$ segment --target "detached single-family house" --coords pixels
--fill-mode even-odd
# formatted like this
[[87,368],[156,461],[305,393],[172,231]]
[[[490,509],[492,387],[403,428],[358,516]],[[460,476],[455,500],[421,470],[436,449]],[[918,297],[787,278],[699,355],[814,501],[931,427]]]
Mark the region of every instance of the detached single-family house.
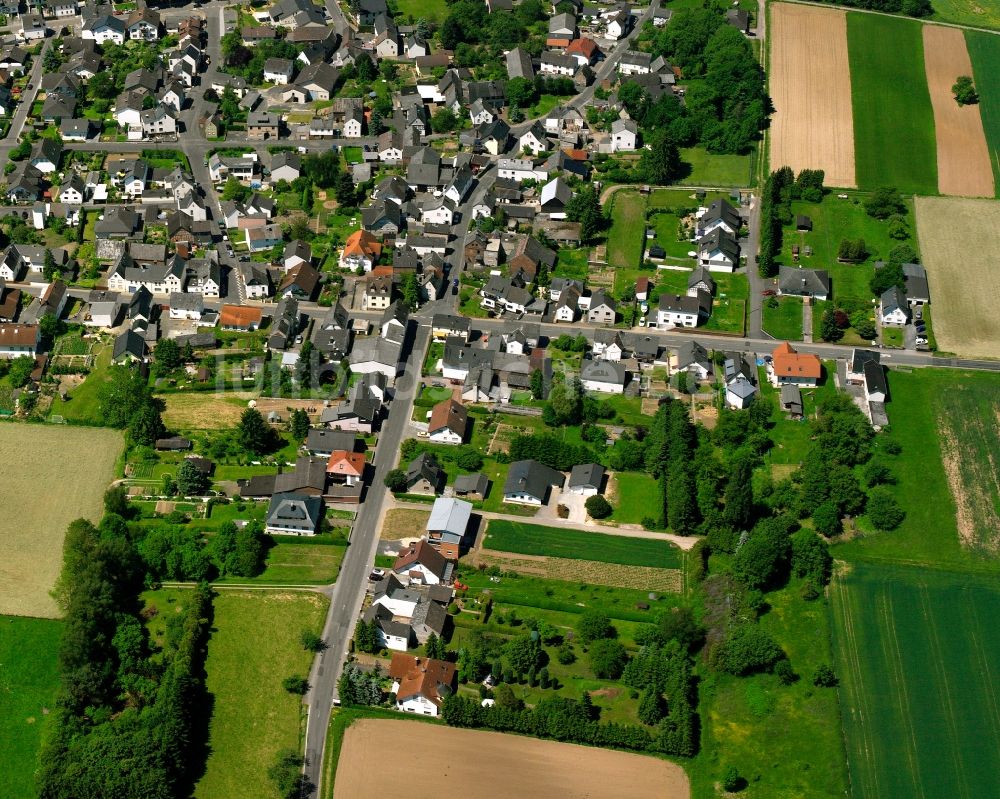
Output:
[[697,217],[696,226],[696,235],[700,238],[719,228],[733,236],[737,235],[741,227],[742,221],[737,209],[724,199],[716,199]]
[[460,547],[468,531],[472,508],[472,503],[463,500],[447,497],[441,497],[435,500],[426,527],[428,541],[450,560],[458,560]]
[[782,265],[779,269],[778,294],[785,296],[797,296],[825,300],[829,299],[831,289],[829,275],[825,270],[811,269]]
[[445,698],[454,693],[456,681],[456,665],[446,661],[411,656],[397,651],[390,662],[389,675],[393,680],[392,692],[396,698],[396,706],[399,711],[435,717],[439,715]]
[[322,497],[289,492],[276,494],[271,497],[266,519],[266,531],[271,534],[306,536],[314,536],[318,531],[323,518],[324,509]]
[[618,119],[612,123],[610,144],[611,143],[611,152],[628,152],[636,150],[638,142],[638,134],[639,130],[636,122],[630,119]]
[[605,467],[595,463],[575,465],[571,471],[567,487],[567,492],[584,496],[594,496],[602,492],[605,476]]
[[620,394],[624,392],[628,374],[623,363],[600,359],[584,359],[581,364],[580,373],[580,379],[583,389],[590,391]]
[[545,504],[553,487],[563,488],[565,478],[563,474],[533,460],[523,460],[511,463],[504,487],[504,502],[527,505],[540,506]]
[[737,239],[719,227],[698,240],[698,264],[708,267],[711,271],[728,272],[733,272],[739,263],[740,255],[740,248]]
[[359,230],[349,236],[340,257],[340,267],[356,270],[360,268],[365,272],[370,272],[382,253],[382,243],[377,240],[374,235],[366,230]]
[[461,444],[465,441],[468,427],[468,412],[464,406],[452,399],[447,399],[433,406],[428,426],[428,437],[431,442],[456,445]]
[[818,356],[811,354],[799,353],[787,342],[783,342],[772,352],[772,367],[775,381],[777,385],[794,384],[801,386],[816,386],[822,375],[822,366]]
[[880,318],[883,325],[902,326],[906,324],[909,318],[909,308],[905,292],[897,286],[892,286],[881,295],[879,308]]
[[406,493],[433,496],[440,495],[445,485],[447,476],[432,453],[423,452],[412,460],[407,467],[406,474]]
[[712,299],[710,294],[703,290],[697,290],[694,296],[669,294],[665,293],[660,295],[657,310],[656,324],[659,329],[663,330],[675,327],[697,327],[703,320],[708,318],[711,309]]
[[25,356],[35,357],[40,338],[40,328],[36,325],[29,325],[13,323],[0,324],[0,358],[12,359]]
[[393,573],[403,581],[409,584],[415,584],[435,585],[447,582],[450,578],[452,566],[425,538],[401,550],[392,568]]

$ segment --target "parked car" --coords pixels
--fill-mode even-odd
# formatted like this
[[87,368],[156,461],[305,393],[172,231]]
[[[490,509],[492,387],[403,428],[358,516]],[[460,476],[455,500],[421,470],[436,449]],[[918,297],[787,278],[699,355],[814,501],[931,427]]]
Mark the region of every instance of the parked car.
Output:
[[928,342],[927,338],[922,337],[918,337],[915,343],[919,345],[924,345],[928,344]]
[[376,568],[372,570],[369,576],[369,581],[375,581],[380,580],[385,574],[384,569]]

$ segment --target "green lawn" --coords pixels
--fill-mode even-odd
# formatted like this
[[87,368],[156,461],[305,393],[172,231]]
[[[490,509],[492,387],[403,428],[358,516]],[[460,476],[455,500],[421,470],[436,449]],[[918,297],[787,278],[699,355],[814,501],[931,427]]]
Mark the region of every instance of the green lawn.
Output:
[[616,472],[615,477],[617,489],[612,504],[614,508],[611,519],[623,524],[640,524],[644,517],[657,515],[650,510],[650,498],[656,495],[658,488],[657,481],[646,473],[634,472]]
[[345,160],[348,164],[354,164],[361,163],[363,159],[362,149],[361,147],[347,146],[342,148],[342,153]]
[[340,565],[346,553],[346,543],[329,541],[318,543],[290,539],[280,541],[269,550],[264,572],[251,581],[287,584],[306,584],[310,583],[327,584],[333,583],[339,572]]
[[9,799],[34,799],[37,795],[35,772],[39,764],[38,755],[47,712],[53,708],[58,684],[57,657],[62,626],[60,621],[0,615],[0,742],[0,774],[4,775],[3,795]]
[[770,335],[779,340],[800,341],[803,337],[803,303],[801,299],[796,297],[776,297],[764,299],[763,304],[763,330]]
[[712,154],[701,148],[693,147],[680,149],[682,163],[690,168],[690,173],[681,178],[677,183],[695,186],[724,186],[742,187],[751,185],[754,155]]
[[883,345],[890,347],[903,347],[903,332],[902,328],[894,327],[883,327],[881,339]]
[[307,676],[313,656],[301,648],[298,635],[305,629],[320,632],[328,600],[315,593],[222,591],[214,599],[214,631],[209,642],[206,666],[208,689],[213,696],[209,743],[210,751],[205,773],[194,789],[198,799],[229,799],[237,795],[246,799],[271,799],[276,791],[266,771],[284,748],[300,751],[304,722],[304,709],[299,698],[284,691],[281,680],[292,675]]
[[402,16],[412,18],[412,22],[422,18],[430,22],[443,22],[448,12],[448,4],[443,0],[393,0],[392,5],[394,17],[397,13]]
[[542,94],[533,106],[525,111],[525,115],[529,119],[544,117],[554,108],[562,103],[566,102],[569,98],[563,96],[548,94]]
[[628,190],[619,190],[613,196],[611,215],[612,224],[608,237],[608,262],[610,267],[616,270],[616,276],[624,270],[637,270],[642,257],[644,241],[645,221],[644,213],[646,205],[645,198],[637,192]]
[[598,561],[628,565],[679,568],[681,561],[681,552],[670,543],[661,540],[634,538],[499,520],[490,520],[484,545],[491,549],[516,553]]
[[[1000,196],[1000,82],[996,77],[1000,72],[1000,37],[982,32],[965,31],[967,48],[973,66],[975,85],[980,98],[979,106],[994,173],[994,180],[998,196]],[[994,5],[991,12],[992,26],[1000,27],[1000,5]],[[935,8],[939,8],[941,0],[935,3]]]
[[107,372],[111,365],[112,347],[109,342],[95,347],[95,359],[93,368],[82,384],[69,393],[68,400],[64,401],[58,396],[54,398],[50,412],[52,416],[61,416],[70,422],[102,425],[100,412],[99,391],[107,380]]
[[907,515],[900,527],[890,533],[871,533],[866,537],[835,546],[835,555],[840,558],[899,562],[972,571],[998,571],[1000,564],[995,555],[985,555],[963,545],[959,536],[955,503],[942,459],[942,439],[953,446],[954,467],[965,493],[966,509],[972,520],[970,545],[996,537],[1000,500],[996,495],[995,470],[991,479],[991,458],[1000,450],[997,420],[1000,377],[990,373],[921,369],[908,373],[889,371],[889,435],[903,447],[900,455],[883,457],[899,482],[891,489]]
[[[813,687],[810,677],[821,663],[832,663],[828,613],[825,600],[806,602],[800,598],[797,580],[784,589],[766,594],[767,609],[759,624],[773,636],[788,656],[800,680],[791,686],[782,686],[773,674],[736,677],[702,669],[703,678],[699,686],[699,715],[702,723],[701,752],[687,765],[694,797],[738,796],[744,799],[791,799],[795,797],[842,797],[849,794],[836,689]],[[738,794],[723,794],[714,787],[726,765],[733,764],[749,785]]]
[[837,578],[832,589],[833,621],[851,782],[856,796],[987,796],[996,794],[996,772],[1000,762],[1000,709],[995,689],[1000,677],[1000,638],[995,621],[1000,611],[1000,595],[995,578],[871,564],[853,564]]
[[848,44],[851,67],[852,98],[855,133],[856,173],[859,187],[871,189],[883,186],[894,186],[904,192],[937,195],[936,145],[934,121],[926,80],[920,22],[907,19],[854,12],[847,15]]
[[[786,265],[798,264],[804,267],[825,270],[829,273],[834,300],[842,301],[852,298],[867,303],[872,297],[868,284],[874,273],[874,261],[887,259],[890,251],[902,242],[889,237],[887,222],[877,220],[867,215],[862,204],[868,195],[858,192],[837,192],[849,194],[847,200],[828,194],[821,203],[791,202],[792,216],[805,215],[811,218],[813,225],[812,232],[796,232],[793,222],[783,228],[783,247],[778,261]],[[843,239],[864,239],[869,256],[865,262],[858,264],[844,264],[837,261],[839,245]],[[912,201],[907,200],[906,220],[911,237],[904,242],[919,252]],[[792,245],[799,245],[800,255],[798,262],[792,259]],[[804,251],[808,245],[813,253],[807,256]]]
[[679,261],[685,264],[691,264],[691,259],[688,253],[694,248],[686,229],[682,234],[680,225],[682,215],[694,208],[698,204],[693,200],[687,199],[676,206],[663,207],[649,218],[649,225],[655,229],[656,233],[655,239],[649,242],[649,246],[658,245],[664,249],[667,255],[667,259]]
[[589,262],[590,248],[575,249],[561,248],[558,252],[557,262],[552,275],[573,279],[586,280],[589,270],[588,264]]

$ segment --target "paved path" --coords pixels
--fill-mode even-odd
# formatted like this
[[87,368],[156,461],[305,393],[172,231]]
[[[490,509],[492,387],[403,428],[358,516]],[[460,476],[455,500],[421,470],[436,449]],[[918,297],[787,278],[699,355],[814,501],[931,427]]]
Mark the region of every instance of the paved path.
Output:
[[[611,526],[594,523],[585,523],[575,522],[565,519],[547,517],[543,518],[487,511],[475,510],[474,513],[486,519],[491,519],[533,524],[632,538],[659,540],[667,541],[686,551],[691,549],[701,538],[680,536],[663,532],[649,531],[637,526]],[[396,501],[393,508],[429,511],[429,505]]]
[[804,343],[813,343],[813,305],[808,301],[803,301],[802,306],[802,333]]

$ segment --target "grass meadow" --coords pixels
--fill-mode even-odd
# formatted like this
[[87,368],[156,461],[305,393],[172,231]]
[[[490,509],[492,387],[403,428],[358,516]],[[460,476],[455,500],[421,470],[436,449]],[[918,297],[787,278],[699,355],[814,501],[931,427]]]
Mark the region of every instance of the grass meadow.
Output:
[[[980,98],[980,112],[991,160],[998,196],[1000,196],[1000,84],[995,77],[1000,74],[1000,38],[994,34],[966,30],[965,35],[967,48],[973,66],[975,85]],[[1000,28],[1000,5],[995,10],[996,25]]]
[[803,337],[803,301],[796,297],[774,297],[775,303],[770,302],[772,298],[763,301],[763,331],[778,340],[793,341],[801,341]]
[[59,614],[55,602],[49,594],[62,567],[62,542],[66,528],[71,521],[82,516],[97,522],[101,515],[103,493],[113,479],[115,465],[122,447],[122,434],[113,430],[51,425],[29,425],[8,423],[0,425],[0,464],[19,464],[17,468],[5,468],[0,490],[0,506],[3,510],[0,533],[0,613],[52,618]]
[[328,599],[316,593],[221,591],[214,599],[214,624],[206,661],[207,687],[213,698],[209,737],[210,753],[204,774],[194,790],[197,799],[271,799],[275,789],[266,772],[282,749],[301,750],[304,708],[299,698],[282,689],[282,679],[292,675],[307,676],[313,656],[302,648],[298,639],[303,629],[321,630]]
[[34,776],[38,765],[38,754],[47,711],[52,708],[58,685],[57,656],[62,625],[55,620],[0,616],[0,742],[0,774],[4,775],[3,795],[9,799],[33,799],[38,795]]
[[598,561],[626,565],[677,568],[681,565],[681,551],[667,541],[595,533],[502,520],[489,520],[484,546],[490,549],[521,554]]
[[754,155],[722,154],[712,154],[701,148],[694,147],[680,149],[681,161],[690,170],[677,182],[682,185],[717,187],[742,187],[752,185],[752,168],[754,161]]
[[608,498],[614,509],[610,519],[623,524],[641,524],[644,517],[654,515],[650,513],[649,504],[650,497],[655,496],[658,489],[657,481],[646,473],[636,472],[616,472],[614,476],[614,496]]
[[933,0],[933,20],[968,26],[1000,30],[1000,5],[994,0]]
[[1000,437],[996,419],[1000,377],[988,373],[922,369],[907,373],[889,370],[889,435],[902,446],[899,456],[879,455],[895,475],[898,482],[890,488],[907,515],[898,529],[887,533],[872,532],[834,547],[834,556],[842,559],[901,563],[971,571],[999,571],[1000,563],[997,559],[998,499],[992,462],[1000,448]]
[[860,188],[872,189],[882,186],[894,186],[906,193],[937,194],[937,179],[935,126],[924,66],[921,23],[901,18],[862,13],[848,13],[848,45],[850,54],[857,183]]
[[[793,668],[801,679],[789,686],[782,686],[773,674],[736,677],[704,669],[698,690],[701,725],[701,750],[688,767],[694,797],[738,796],[744,799],[795,799],[802,797],[835,799],[849,794],[836,689],[813,687],[811,677],[820,664],[832,662],[828,610],[824,599],[807,602],[800,597],[800,583],[796,582],[766,595],[766,612],[760,622],[788,655]],[[738,794],[725,794],[718,789],[718,777],[729,763],[735,766],[748,785]]]
[[856,796],[984,796],[996,794],[996,771],[1000,761],[1000,703],[996,687],[1000,679],[1000,641],[995,622],[1000,609],[1000,594],[995,579],[921,569],[850,563],[835,578],[831,593],[833,625],[851,781]]
[[611,214],[612,226],[609,233],[607,247],[609,267],[617,271],[638,269],[643,253],[645,218],[644,214],[646,203],[644,197],[634,191],[620,190],[614,194]]

